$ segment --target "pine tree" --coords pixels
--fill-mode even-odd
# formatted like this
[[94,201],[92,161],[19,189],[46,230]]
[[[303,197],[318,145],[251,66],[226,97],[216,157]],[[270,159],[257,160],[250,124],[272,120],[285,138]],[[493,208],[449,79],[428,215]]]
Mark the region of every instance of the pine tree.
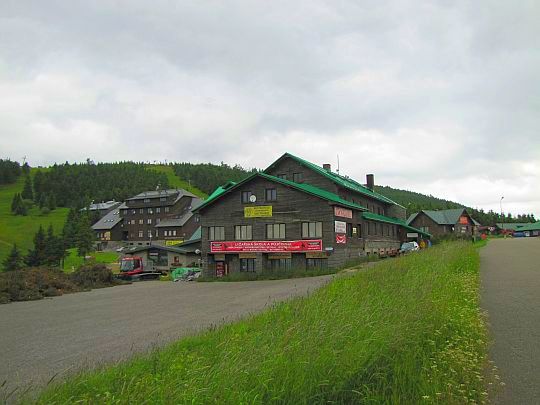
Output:
[[42,194],[39,194],[38,204],[40,209],[46,206],[47,206],[47,199],[45,194],[44,193],[40,193]]
[[62,233],[62,237],[64,242],[64,246],[67,248],[75,247],[77,238],[77,229],[79,217],[79,211],[72,207],[69,212],[65,223],[63,229]]
[[32,186],[32,182],[30,176],[26,176],[24,187],[21,195],[23,199],[32,200],[34,199],[34,195]]
[[80,215],[77,228],[77,233],[76,246],[78,250],[78,255],[83,257],[87,255],[92,249],[95,238],[95,234],[91,226],[91,222],[89,217],[87,213],[83,213],[85,214]]
[[47,232],[46,240],[45,253],[45,264],[56,267],[59,266],[62,260],[65,256],[65,251],[63,241],[60,237],[54,235],[54,231],[52,225],[49,225]]
[[6,271],[14,271],[22,269],[24,265],[23,257],[20,251],[14,243],[13,247],[8,256],[4,261],[3,266]]
[[30,167],[28,163],[26,162],[25,162],[22,167],[22,170],[23,174],[28,176],[30,172]]
[[20,202],[20,196],[17,192],[13,197],[11,205],[11,212],[16,215]]
[[43,266],[46,262],[46,240],[45,233],[41,225],[34,237],[34,249],[30,250],[25,260],[28,266]]
[[47,206],[51,211],[55,210],[57,206],[56,203],[56,198],[54,194],[50,194],[47,199]]

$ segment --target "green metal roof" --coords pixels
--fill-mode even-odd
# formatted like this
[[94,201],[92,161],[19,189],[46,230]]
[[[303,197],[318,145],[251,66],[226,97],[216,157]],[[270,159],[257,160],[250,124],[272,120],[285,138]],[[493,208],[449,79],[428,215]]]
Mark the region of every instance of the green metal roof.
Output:
[[401,205],[386,197],[368,188],[352,179],[327,170],[306,160],[300,158],[289,153],[285,153],[268,167],[264,172],[268,170],[281,160],[288,157],[313,170],[339,185],[343,187],[370,197],[383,202],[390,204],[401,206]]
[[364,219],[393,224],[404,227],[406,229],[423,235],[429,237],[433,236],[432,235],[419,229],[413,227],[409,225],[404,221],[396,218],[388,217],[370,212],[364,212],[362,215]]
[[521,226],[516,229],[516,231],[520,232],[525,231],[531,231],[540,230],[540,221],[539,221],[535,223],[530,223],[526,225]]
[[423,210],[410,216],[407,221],[407,224],[410,224],[416,217],[421,211],[425,214],[435,222],[440,225],[454,225],[458,223],[460,216],[467,210],[464,208],[456,208],[458,209],[436,210]]
[[364,211],[368,209],[355,203],[343,199],[335,194],[308,184],[297,183],[283,179],[261,172],[258,172],[251,175],[240,182],[236,183],[225,189],[221,188],[216,189],[208,199],[202,204],[194,209],[193,213],[209,205],[217,200],[217,199],[243,184],[256,177],[261,177],[271,181],[285,185],[306,193],[337,204],[349,208]]
[[501,229],[508,230],[516,231],[521,229],[526,226],[532,225],[535,223],[496,223],[497,227]]

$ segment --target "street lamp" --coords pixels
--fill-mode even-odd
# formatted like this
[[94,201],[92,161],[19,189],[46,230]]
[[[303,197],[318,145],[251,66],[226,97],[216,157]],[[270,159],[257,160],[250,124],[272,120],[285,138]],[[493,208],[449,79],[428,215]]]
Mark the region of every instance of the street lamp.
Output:
[[504,198],[504,196],[501,196],[500,203],[500,208],[501,218],[501,222],[504,222],[503,219],[502,201]]

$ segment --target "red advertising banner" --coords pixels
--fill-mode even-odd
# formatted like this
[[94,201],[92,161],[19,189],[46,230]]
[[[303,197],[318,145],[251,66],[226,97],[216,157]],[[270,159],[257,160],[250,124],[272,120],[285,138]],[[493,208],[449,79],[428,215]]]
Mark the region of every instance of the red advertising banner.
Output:
[[210,249],[211,253],[227,253],[250,252],[297,252],[322,251],[322,240],[298,240],[294,241],[238,241],[210,242]]
[[336,234],[336,243],[339,244],[346,244],[347,240],[347,238],[345,234]]
[[334,207],[334,215],[338,217],[340,217],[352,219],[353,215],[353,214],[352,210],[346,208],[335,206]]

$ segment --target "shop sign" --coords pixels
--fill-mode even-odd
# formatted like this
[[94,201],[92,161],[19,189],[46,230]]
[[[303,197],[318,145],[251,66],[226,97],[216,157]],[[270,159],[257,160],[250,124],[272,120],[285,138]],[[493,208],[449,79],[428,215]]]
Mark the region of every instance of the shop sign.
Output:
[[346,222],[340,221],[335,221],[335,233],[346,233]]
[[324,252],[306,252],[306,259],[325,259],[327,258],[327,254]]
[[295,252],[318,251],[322,251],[322,239],[316,240],[307,240],[285,241],[237,241],[211,242],[210,249],[211,253],[228,253],[251,252]]
[[407,238],[416,238],[418,237],[418,233],[407,233]]
[[268,259],[290,259],[292,258],[292,254],[290,253],[283,253],[275,252],[277,253],[268,254]]
[[346,244],[347,240],[346,235],[344,234],[336,234],[336,243],[339,244]]
[[257,257],[256,253],[240,253],[239,255],[239,259],[256,259]]
[[465,225],[469,224],[468,217],[463,215],[461,216],[460,216],[459,220],[459,224],[461,224]]
[[244,208],[244,217],[247,218],[270,217],[272,217],[272,206],[250,206]]
[[170,246],[177,245],[183,243],[184,240],[182,239],[178,239],[176,240],[166,240],[165,242],[165,246]]
[[352,219],[353,215],[353,214],[352,210],[345,208],[337,206],[334,206],[334,214],[335,216],[340,217]]

